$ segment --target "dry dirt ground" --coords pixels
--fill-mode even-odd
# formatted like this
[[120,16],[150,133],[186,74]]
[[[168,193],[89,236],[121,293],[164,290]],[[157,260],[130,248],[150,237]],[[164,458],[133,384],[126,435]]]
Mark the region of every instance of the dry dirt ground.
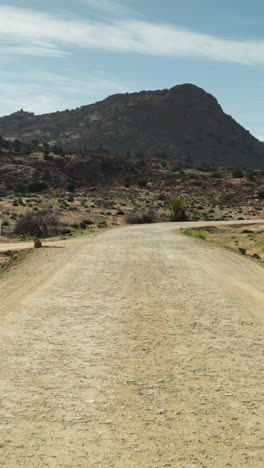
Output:
[[263,335],[264,319],[264,268],[257,262],[234,253],[175,233],[175,228],[171,223],[120,228],[63,243],[34,253],[25,264],[15,266],[0,283],[1,307],[0,338],[1,359],[0,404],[0,467],[126,468],[197,467],[264,467],[263,400],[264,377]]

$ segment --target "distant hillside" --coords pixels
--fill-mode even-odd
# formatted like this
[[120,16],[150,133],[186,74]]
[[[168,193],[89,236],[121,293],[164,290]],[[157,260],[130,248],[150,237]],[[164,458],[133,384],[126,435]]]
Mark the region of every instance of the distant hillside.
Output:
[[168,90],[156,91],[143,91],[139,93],[113,95],[100,102],[73,110],[37,116],[32,113],[20,111],[9,116],[0,118],[0,135],[6,138],[18,138],[24,141],[30,141],[37,138],[41,142],[53,143],[57,142],[65,148],[74,150],[87,149],[95,150],[103,148],[111,152],[123,154],[130,153],[142,153],[151,155],[159,153],[164,153],[169,156],[190,156],[195,162],[204,161],[217,164],[257,168],[264,168],[264,144],[259,141],[229,116],[225,114],[215,98],[200,88],[190,84],[176,86]]

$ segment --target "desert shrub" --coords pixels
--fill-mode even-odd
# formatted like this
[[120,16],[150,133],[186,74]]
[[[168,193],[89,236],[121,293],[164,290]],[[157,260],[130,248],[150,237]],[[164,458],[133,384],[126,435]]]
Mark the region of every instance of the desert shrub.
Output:
[[50,154],[49,150],[46,150],[43,155],[43,159],[46,161],[51,160],[53,160],[53,156],[50,156]]
[[94,221],[89,219],[84,219],[82,222],[86,225],[93,225],[94,223]]
[[81,221],[79,225],[80,228],[82,229],[86,229],[88,225],[89,226],[90,226],[94,224],[95,223],[91,220],[86,219],[82,221]]
[[257,195],[258,197],[259,198],[264,199],[264,190],[260,190],[262,191],[259,191]]
[[14,193],[18,194],[22,193],[20,194],[25,194],[28,190],[28,188],[27,184],[26,184],[22,182],[18,182],[13,185],[13,189]]
[[18,219],[15,225],[13,232],[16,235],[22,235],[36,237],[45,237],[54,234],[58,231],[59,221],[58,217],[55,213],[48,210],[40,210],[37,212],[33,211],[29,211]]
[[142,179],[138,181],[138,186],[141,188],[143,188],[147,186],[147,182],[149,182],[145,179]]
[[213,173],[212,171],[211,178],[213,178],[220,179],[222,176],[220,172],[218,171],[214,171]]
[[221,197],[221,201],[225,202],[230,201],[232,201],[234,199],[234,195],[229,193],[225,194],[224,193]]
[[152,210],[150,210],[146,212],[138,212],[134,211],[134,212],[128,214],[125,219],[127,224],[142,224],[155,223],[156,221],[156,215],[154,211]]
[[132,183],[132,181],[131,177],[127,176],[125,179],[124,183],[125,187],[130,187],[131,183]]
[[106,221],[105,220],[101,221],[98,225],[98,228],[107,228],[108,225]]
[[75,184],[71,183],[69,183],[67,189],[69,192],[74,192],[76,188]]
[[165,193],[160,193],[158,197],[158,200],[162,201],[166,201],[167,199],[167,197]]
[[45,182],[41,181],[36,181],[28,184],[28,190],[26,190],[30,193],[38,193],[43,191],[47,189],[48,187],[48,186]]
[[176,198],[171,199],[169,203],[170,217],[170,221],[174,222],[179,221],[186,221],[188,218],[186,211],[186,206],[185,201],[181,198],[180,197],[176,197]]
[[63,148],[59,145],[55,144],[52,148],[52,152],[57,155],[59,155],[63,157],[65,156],[65,152]]
[[66,166],[65,165],[65,163],[64,159],[60,158],[54,158],[54,162],[57,166],[62,167]]
[[62,184],[62,177],[60,175],[56,174],[54,174],[53,176],[52,174],[51,180],[51,184],[53,188],[60,188]]
[[57,232],[59,233],[57,234],[66,235],[72,234],[72,231],[69,229],[65,228],[61,229]]
[[240,169],[233,169],[232,172],[232,177],[235,178],[243,178],[244,176],[243,171]]
[[256,180],[254,178],[255,174],[254,171],[250,170],[248,170],[246,174],[246,178],[247,176],[248,180],[252,180],[252,181]]

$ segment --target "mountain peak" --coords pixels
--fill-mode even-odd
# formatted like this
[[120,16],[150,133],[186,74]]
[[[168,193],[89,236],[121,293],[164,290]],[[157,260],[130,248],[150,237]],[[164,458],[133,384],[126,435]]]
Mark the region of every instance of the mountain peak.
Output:
[[43,142],[57,141],[67,149],[76,149],[85,148],[96,149],[103,147],[109,151],[124,154],[128,152],[133,153],[144,153],[148,154],[165,153],[170,157],[186,155],[192,157],[194,161],[202,161],[246,167],[264,167],[264,145],[230,117],[224,113],[216,98],[191,82],[174,86],[169,89],[112,95],[102,101],[73,110],[37,116],[22,110],[10,116],[0,118],[0,135],[10,138],[19,138],[26,141],[32,139],[37,134],[39,140]]

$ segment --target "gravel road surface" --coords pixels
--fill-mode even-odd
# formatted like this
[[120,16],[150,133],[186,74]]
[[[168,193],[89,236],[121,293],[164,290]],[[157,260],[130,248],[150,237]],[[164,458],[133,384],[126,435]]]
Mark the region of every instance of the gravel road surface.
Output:
[[264,323],[264,267],[257,262],[221,248],[176,233],[173,224],[122,227],[37,251],[23,264],[15,266],[0,283],[1,310],[0,321],[1,380],[0,387],[0,467],[124,468],[199,467],[264,467],[264,410],[263,401],[264,379],[263,331]]

